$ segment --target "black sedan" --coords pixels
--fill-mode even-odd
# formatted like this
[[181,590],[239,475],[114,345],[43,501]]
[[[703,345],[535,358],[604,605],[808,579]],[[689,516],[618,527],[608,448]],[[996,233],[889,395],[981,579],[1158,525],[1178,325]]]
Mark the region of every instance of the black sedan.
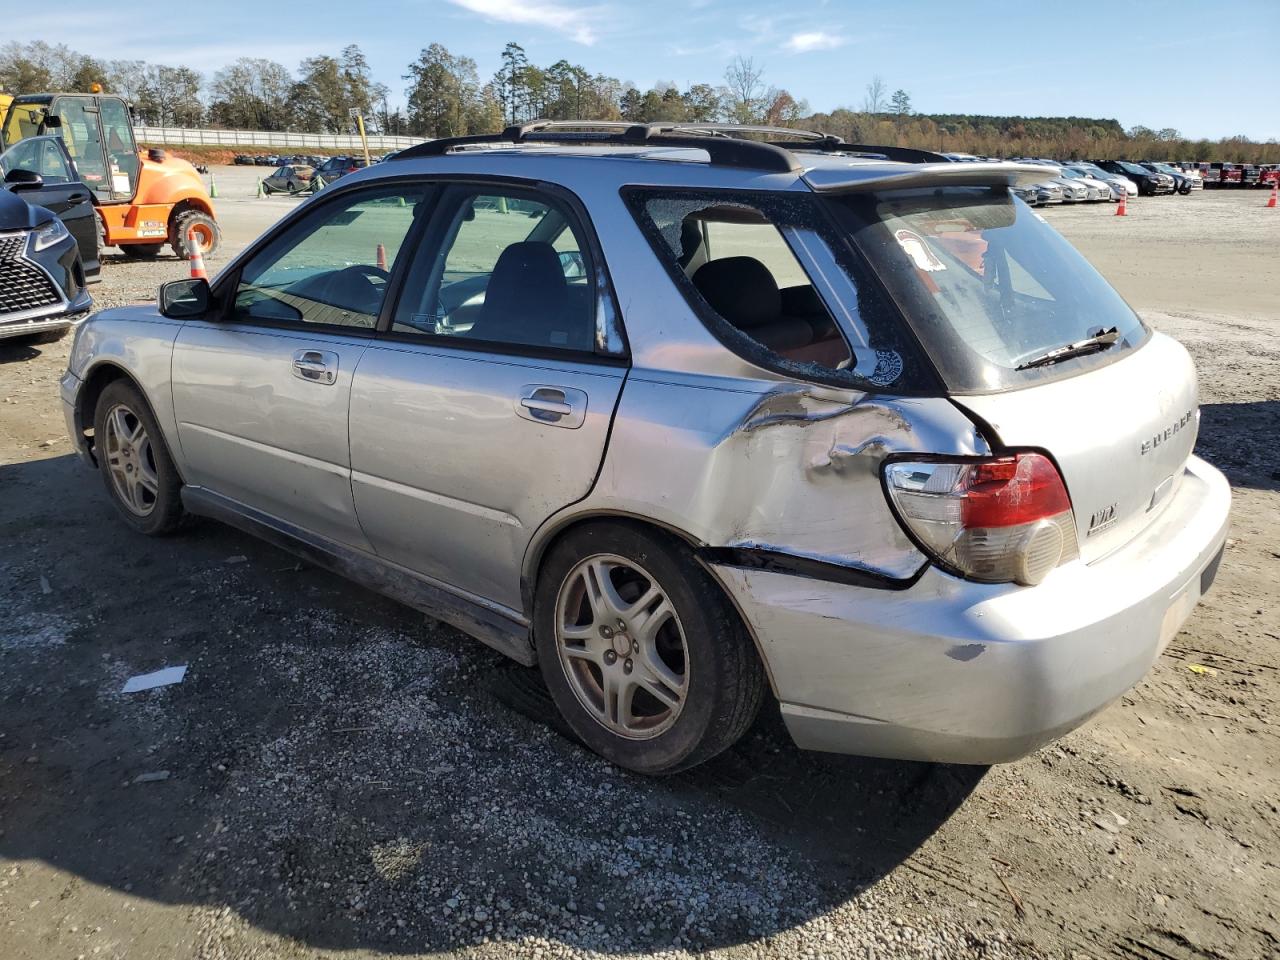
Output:
[[92,283],[99,279],[100,269],[101,223],[93,202],[93,193],[82,179],[60,136],[53,135],[25,138],[0,155],[0,176],[4,177],[4,186],[14,191],[22,191],[28,203],[46,208],[58,216],[79,245],[81,260],[87,280]]
[[1162,194],[1172,194],[1175,189],[1175,182],[1172,176],[1150,170],[1137,163],[1128,161],[1094,160],[1093,164],[1108,172],[1123,176],[1133,181],[1138,187],[1140,195],[1151,196]]
[[59,218],[43,207],[29,205],[12,187],[21,187],[22,178],[12,183],[11,175],[5,179],[9,189],[0,189],[0,342],[14,338],[43,343],[59,339],[81,322],[92,306],[76,241]]

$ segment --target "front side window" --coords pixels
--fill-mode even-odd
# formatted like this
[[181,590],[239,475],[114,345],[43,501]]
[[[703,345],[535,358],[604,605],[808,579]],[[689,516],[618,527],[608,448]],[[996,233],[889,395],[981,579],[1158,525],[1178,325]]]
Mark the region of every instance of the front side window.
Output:
[[[830,200],[870,262],[898,300],[949,387],[958,392],[987,392],[1070,374],[1116,358],[1145,341],[1149,333],[1136,314],[1084,258],[1037,214],[1002,187],[958,187],[854,195]],[[1036,363],[1046,352],[1115,330],[1116,341],[1104,349],[1048,366]]]
[[534,191],[455,187],[442,207],[438,244],[417,259],[410,271],[392,323],[392,333],[450,338],[461,342],[489,343],[551,350],[592,351],[595,345],[596,289],[582,230],[568,208],[552,197]]
[[638,188],[627,191],[628,201],[665,266],[709,328],[725,345],[753,363],[798,377],[866,389],[914,392],[926,374],[890,303],[863,265],[809,195],[736,193],[724,191],[662,191]]
[[382,306],[391,272],[418,213],[424,209],[428,187],[417,185],[364,190],[333,201],[286,230],[244,264],[231,308],[231,319],[243,322],[312,324],[373,330]]

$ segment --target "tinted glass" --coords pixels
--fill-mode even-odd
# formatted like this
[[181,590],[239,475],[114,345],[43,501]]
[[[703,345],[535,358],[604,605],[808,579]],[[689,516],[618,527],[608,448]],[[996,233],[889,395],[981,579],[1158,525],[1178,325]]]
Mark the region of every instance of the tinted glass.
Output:
[[232,319],[245,322],[302,323],[373,329],[383,301],[392,269],[425,195],[426,187],[404,187],[362,191],[325,206],[281,235],[251,259],[242,270],[232,310]]
[[595,286],[580,228],[569,211],[555,199],[531,192],[459,191],[442,212],[442,239],[437,249],[427,250],[413,264],[392,324],[392,332],[555,350],[593,351],[595,343]]
[[[1137,315],[1091,265],[1037,214],[1002,188],[954,188],[943,190],[900,191],[832,202],[848,213],[857,241],[890,287],[907,307],[907,314],[950,387],[961,392],[986,391],[1067,374],[1113,359],[1146,340],[1148,332]],[[1121,339],[1107,350],[1047,367],[1016,369],[1050,350],[1115,328]]]

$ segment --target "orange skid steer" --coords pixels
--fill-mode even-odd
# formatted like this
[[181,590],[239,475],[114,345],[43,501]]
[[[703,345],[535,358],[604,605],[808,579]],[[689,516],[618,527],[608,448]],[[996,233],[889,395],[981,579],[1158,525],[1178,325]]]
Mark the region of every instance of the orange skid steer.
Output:
[[123,98],[99,94],[31,94],[15,97],[0,121],[0,151],[8,151],[22,140],[57,135],[79,178],[89,190],[101,224],[102,244],[118,247],[128,258],[154,258],[167,243],[180,258],[188,259],[193,234],[205,255],[215,252],[221,236],[209,195],[193,165],[154,148],[140,152],[135,141],[131,114]]

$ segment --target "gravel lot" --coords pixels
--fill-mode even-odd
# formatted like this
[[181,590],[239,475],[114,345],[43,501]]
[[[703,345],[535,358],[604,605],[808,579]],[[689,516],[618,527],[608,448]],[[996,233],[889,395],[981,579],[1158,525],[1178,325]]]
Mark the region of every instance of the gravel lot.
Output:
[[[171,540],[138,539],[113,518],[100,482],[68,452],[56,390],[69,345],[0,346],[0,955],[6,960],[61,958],[540,957],[588,956],[857,957],[1263,958],[1280,956],[1280,672],[1280,264],[1275,255],[1280,219],[1260,191],[1140,200],[1119,220],[1108,205],[1045,210],[1149,320],[1187,343],[1200,365],[1204,417],[1198,451],[1227,471],[1236,492],[1233,529],[1217,584],[1144,683],[1085,727],[1019,763],[983,770],[798,753],[769,709],[739,747],[701,769],[656,783],[618,772],[578,747],[558,725],[536,677],[452,630],[212,522]],[[217,169],[226,258],[297,201],[252,198],[255,169]],[[138,265],[108,256],[98,306],[153,297],[157,283],[186,273],[176,259]],[[135,695],[118,692],[128,676],[187,663],[183,683]]]

